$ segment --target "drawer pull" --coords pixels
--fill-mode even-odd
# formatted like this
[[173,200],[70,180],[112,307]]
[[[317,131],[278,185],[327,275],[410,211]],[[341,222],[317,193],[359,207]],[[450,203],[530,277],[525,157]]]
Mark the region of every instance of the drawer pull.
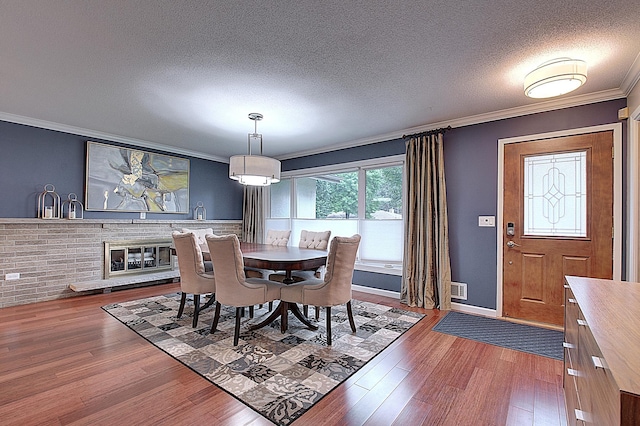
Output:
[[567,342],[563,342],[563,347],[569,349],[574,349],[575,347],[575,345],[571,343]]
[[599,368],[605,369],[606,367],[603,359],[599,357],[595,356],[592,356],[592,361],[596,369]]
[[585,422],[591,422],[589,413],[582,410],[576,409],[574,409],[575,413],[575,416],[576,420],[582,421]]
[[573,369],[569,368],[567,368],[567,374],[570,376],[578,377],[579,375],[579,374],[578,370]]
[[576,299],[572,298],[570,298],[569,297],[568,302],[572,304],[576,304],[577,303]]
[[587,326],[587,322],[586,321],[581,319],[577,319],[577,324],[580,326]]

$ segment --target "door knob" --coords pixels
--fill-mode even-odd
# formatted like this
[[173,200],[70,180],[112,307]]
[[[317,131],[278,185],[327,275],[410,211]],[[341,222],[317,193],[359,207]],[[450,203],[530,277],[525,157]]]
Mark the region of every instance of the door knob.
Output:
[[513,241],[509,241],[508,240],[507,245],[509,248],[513,248],[517,246],[519,247],[521,246]]

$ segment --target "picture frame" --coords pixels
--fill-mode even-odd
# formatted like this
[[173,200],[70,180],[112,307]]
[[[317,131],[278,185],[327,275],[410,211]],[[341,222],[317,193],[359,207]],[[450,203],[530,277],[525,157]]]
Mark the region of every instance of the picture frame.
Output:
[[190,163],[187,159],[135,149],[87,141],[86,160],[85,211],[143,212],[156,213],[189,213],[189,185]]

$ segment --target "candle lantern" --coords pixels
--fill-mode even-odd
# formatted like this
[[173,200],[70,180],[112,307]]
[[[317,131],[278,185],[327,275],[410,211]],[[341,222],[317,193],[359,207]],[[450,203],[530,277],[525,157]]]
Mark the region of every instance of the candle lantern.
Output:
[[194,209],[194,214],[193,218],[196,220],[206,220],[206,209],[201,201],[199,201]]
[[39,194],[37,208],[38,208],[37,217],[43,219],[59,219],[61,216],[61,210],[60,197],[55,191],[55,186],[51,184],[45,184],[43,192]]
[[77,195],[74,193],[70,193],[67,200],[62,203],[62,216],[68,219],[83,219],[83,215],[84,209],[83,204],[77,199]]

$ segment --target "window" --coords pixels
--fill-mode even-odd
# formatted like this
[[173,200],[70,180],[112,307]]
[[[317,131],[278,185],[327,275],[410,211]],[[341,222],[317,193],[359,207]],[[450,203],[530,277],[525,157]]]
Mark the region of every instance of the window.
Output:
[[291,186],[290,179],[282,179],[281,181],[270,186],[270,218],[290,218],[291,192]]
[[391,273],[396,273],[392,269],[401,265],[403,248],[403,189],[404,155],[389,158],[310,169],[286,173],[286,179],[270,187],[269,208],[270,216],[267,220],[266,229],[291,229],[292,235],[289,244],[296,245],[302,229],[317,231],[332,230],[332,236],[349,236],[359,232],[362,236],[359,252],[359,265],[367,264],[376,265]]
[[524,234],[531,235],[580,237],[587,237],[586,228],[586,161],[587,155],[586,151],[572,152],[524,157]]

